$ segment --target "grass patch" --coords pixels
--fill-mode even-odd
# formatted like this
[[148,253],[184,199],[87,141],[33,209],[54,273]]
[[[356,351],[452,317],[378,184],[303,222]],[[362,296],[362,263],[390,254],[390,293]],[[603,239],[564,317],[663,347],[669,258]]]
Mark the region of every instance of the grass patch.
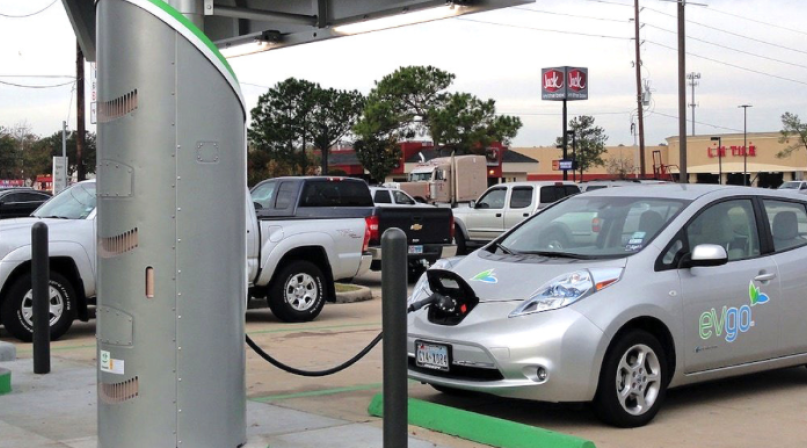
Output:
[[361,288],[355,285],[339,283],[335,283],[335,291],[338,293],[350,292],[354,292],[360,290]]

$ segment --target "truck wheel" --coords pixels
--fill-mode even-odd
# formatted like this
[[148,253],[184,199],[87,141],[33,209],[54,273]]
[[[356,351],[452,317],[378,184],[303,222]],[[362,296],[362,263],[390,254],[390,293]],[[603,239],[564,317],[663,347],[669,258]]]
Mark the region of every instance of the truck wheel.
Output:
[[268,301],[269,306],[274,315],[284,322],[304,322],[314,320],[320,313],[324,305],[326,292],[325,285],[326,280],[320,269],[315,264],[305,261],[298,260],[292,262],[280,271],[269,292]]
[[665,398],[668,372],[665,354],[658,340],[651,334],[641,330],[633,330],[619,339],[607,352],[603,364],[593,408],[597,416],[606,423],[614,426],[626,428],[640,427],[650,422],[657,413]]
[[[6,298],[0,306],[0,316],[5,327],[14,337],[26,342],[32,341],[33,331],[32,315],[33,311],[33,302],[30,272],[15,281],[8,291]],[[76,315],[75,306],[75,289],[66,278],[55,272],[50,272],[49,298],[50,308],[50,330],[51,340],[57,340],[67,332],[71,326]]]
[[455,237],[455,241],[457,248],[456,255],[461,256],[467,255],[467,247],[466,240],[463,233],[461,228],[455,225],[455,231],[454,229]]

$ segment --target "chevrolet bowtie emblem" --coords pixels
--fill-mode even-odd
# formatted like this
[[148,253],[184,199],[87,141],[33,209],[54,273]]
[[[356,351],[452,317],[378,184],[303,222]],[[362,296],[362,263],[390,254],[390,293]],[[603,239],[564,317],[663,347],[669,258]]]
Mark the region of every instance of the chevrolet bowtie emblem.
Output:
[[420,224],[413,224],[410,228],[411,230],[415,231],[419,231],[424,227]]

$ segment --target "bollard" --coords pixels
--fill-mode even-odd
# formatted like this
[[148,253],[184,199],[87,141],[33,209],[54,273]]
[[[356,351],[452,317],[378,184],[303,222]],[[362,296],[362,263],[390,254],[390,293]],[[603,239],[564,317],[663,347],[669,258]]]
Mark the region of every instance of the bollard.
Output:
[[407,239],[405,233],[397,228],[391,228],[384,232],[381,240],[382,248],[382,302],[383,354],[383,391],[384,397],[383,448],[406,448],[408,444],[407,422],[408,412],[407,368],[406,336],[407,332],[407,314],[406,310],[407,292]]
[[32,241],[32,292],[33,308],[32,312],[33,334],[33,350],[34,374],[46,374],[50,372],[50,337],[49,264],[48,241],[48,226],[40,221],[33,225],[31,233]]

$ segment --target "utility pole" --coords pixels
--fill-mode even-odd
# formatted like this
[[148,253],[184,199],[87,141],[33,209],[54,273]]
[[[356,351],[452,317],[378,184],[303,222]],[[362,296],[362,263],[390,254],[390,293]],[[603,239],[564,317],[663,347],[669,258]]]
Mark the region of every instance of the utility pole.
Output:
[[687,78],[691,87],[692,99],[690,106],[692,109],[692,136],[696,136],[695,127],[696,122],[695,117],[695,108],[697,107],[697,103],[695,101],[695,87],[699,85],[699,81],[697,81],[701,79],[701,73],[692,72],[687,75]]
[[76,58],[77,106],[77,118],[76,153],[77,175],[77,180],[82,181],[86,179],[86,172],[84,168],[83,157],[83,151],[85,147],[85,109],[84,76],[84,55],[77,40],[76,45],[77,52]]
[[640,178],[644,178],[646,171],[645,148],[644,132],[643,101],[643,92],[641,74],[641,68],[642,64],[640,51],[641,47],[640,32],[640,15],[639,0],[635,0],[635,15],[634,19],[635,29],[635,47],[636,57],[635,62],[636,74],[637,96],[638,131],[639,135],[639,152]]
[[679,167],[680,177],[679,182],[688,184],[687,147],[686,122],[686,38],[685,30],[686,30],[685,22],[686,24],[685,14],[686,0],[678,0],[678,9],[677,13],[678,23],[678,82],[679,108]]
[[749,177],[747,169],[748,141],[747,143],[747,109],[754,106],[747,104],[737,106],[744,109],[744,134],[743,157],[744,166],[743,175],[744,173],[743,182],[744,187],[749,185]]

